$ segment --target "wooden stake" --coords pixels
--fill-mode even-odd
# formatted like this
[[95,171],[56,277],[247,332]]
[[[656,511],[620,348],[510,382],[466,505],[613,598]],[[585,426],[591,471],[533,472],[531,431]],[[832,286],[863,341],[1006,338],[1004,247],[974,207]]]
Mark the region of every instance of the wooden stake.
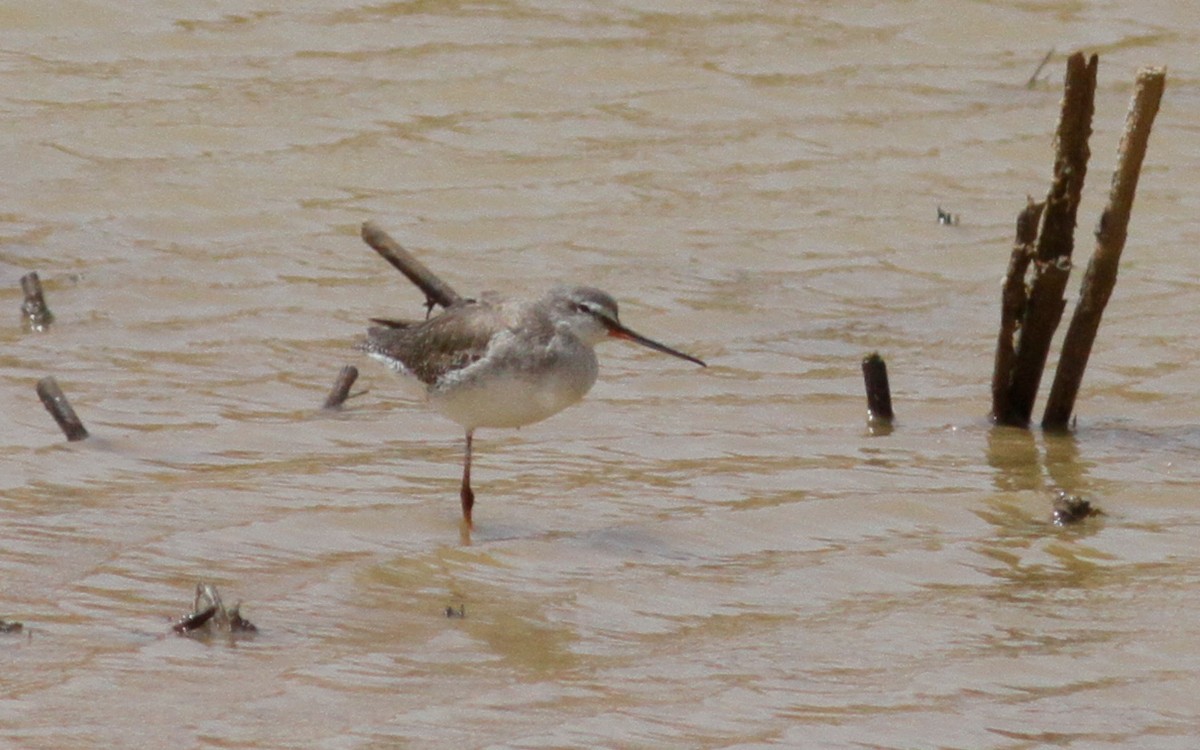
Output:
[[1028,425],[1053,336],[1061,319],[1065,304],[1063,294],[1070,271],[1077,210],[1087,170],[1098,58],[1094,54],[1086,62],[1082,53],[1075,53],[1068,58],[1061,117],[1056,138],[1056,156],[1052,186],[1047,196],[1034,257],[1034,275],[1015,353],[1006,411],[992,415],[997,423],[1018,426]]
[[1114,172],[1109,198],[1096,231],[1096,244],[1083,281],[1078,301],[1064,341],[1063,348],[1043,417],[1043,429],[1067,429],[1077,395],[1103,313],[1116,282],[1120,258],[1126,241],[1128,224],[1151,129],[1159,107],[1165,86],[1166,68],[1145,68],[1139,71],[1118,154],[1118,165]]
[[864,377],[867,399],[869,420],[874,424],[882,423],[889,424],[893,421],[894,417],[891,400],[886,364],[881,355],[877,352],[869,355],[862,360],[862,369]]

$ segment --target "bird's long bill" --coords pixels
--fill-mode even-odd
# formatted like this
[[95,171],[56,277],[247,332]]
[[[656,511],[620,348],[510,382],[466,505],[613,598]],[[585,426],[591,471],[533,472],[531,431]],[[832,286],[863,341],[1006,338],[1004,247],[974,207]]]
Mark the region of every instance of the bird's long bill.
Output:
[[633,342],[663,353],[695,363],[703,367],[707,366],[705,362],[695,357],[674,349],[641,335],[618,323],[606,321],[609,329],[609,336]]

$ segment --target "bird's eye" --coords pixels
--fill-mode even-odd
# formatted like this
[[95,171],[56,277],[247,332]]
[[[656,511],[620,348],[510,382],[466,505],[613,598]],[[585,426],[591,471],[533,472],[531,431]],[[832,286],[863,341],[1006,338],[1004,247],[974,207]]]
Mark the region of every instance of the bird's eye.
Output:
[[591,314],[592,310],[590,306],[586,303],[575,303],[575,308],[576,312],[587,314]]

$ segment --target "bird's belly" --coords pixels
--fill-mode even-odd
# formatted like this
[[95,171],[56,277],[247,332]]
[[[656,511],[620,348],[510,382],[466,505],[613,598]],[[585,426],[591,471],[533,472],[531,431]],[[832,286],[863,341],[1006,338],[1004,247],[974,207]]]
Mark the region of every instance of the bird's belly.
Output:
[[582,383],[575,379],[554,377],[532,380],[515,373],[507,373],[487,379],[484,383],[464,383],[447,390],[429,392],[429,403],[445,416],[469,429],[480,427],[514,428],[539,422],[580,401],[591,386],[591,382]]

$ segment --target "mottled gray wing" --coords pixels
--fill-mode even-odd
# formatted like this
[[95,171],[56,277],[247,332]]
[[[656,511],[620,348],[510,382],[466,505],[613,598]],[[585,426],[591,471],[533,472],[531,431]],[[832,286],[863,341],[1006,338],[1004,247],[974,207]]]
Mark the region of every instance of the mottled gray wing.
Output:
[[385,327],[371,327],[362,349],[403,368],[426,385],[434,385],[447,374],[472,364],[483,356],[493,335],[507,327],[498,310],[491,305],[469,302],[450,309],[438,316],[426,321],[405,324],[401,321],[388,321]]

